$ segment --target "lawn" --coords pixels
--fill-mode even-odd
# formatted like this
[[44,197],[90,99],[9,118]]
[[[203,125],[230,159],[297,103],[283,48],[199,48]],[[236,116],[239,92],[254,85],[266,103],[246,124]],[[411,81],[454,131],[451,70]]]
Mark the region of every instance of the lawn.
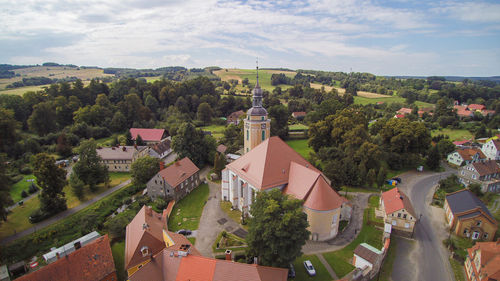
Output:
[[[308,280],[312,280],[331,281],[332,278],[317,256],[315,255],[304,255],[297,258],[293,264],[296,272],[296,277],[289,280],[303,281]],[[306,260],[310,260],[316,271],[316,276],[312,277],[308,275],[304,266],[303,263]]]
[[24,189],[28,194],[28,190],[32,183],[31,181],[26,181],[28,180],[35,179],[35,176],[32,174],[28,175],[24,175],[22,179],[13,185],[10,190],[10,195],[14,203],[19,201],[23,199],[22,198],[21,194]]
[[453,141],[468,139],[474,139],[473,134],[469,131],[465,129],[453,129],[443,128],[445,129],[432,130],[431,132],[431,136],[441,135],[441,134],[449,136],[450,140]]
[[[227,201],[220,201],[220,206],[223,211],[233,220],[238,223],[240,223],[241,222],[242,212],[237,209],[233,210],[231,209],[232,205],[231,202]],[[249,227],[246,225],[242,226],[246,229]]]
[[393,266],[396,256],[397,247],[397,243],[396,239],[391,239],[390,245],[389,248],[387,255],[384,260],[383,264],[380,270],[378,275],[377,280],[387,281],[392,280],[391,277]]
[[313,151],[308,145],[308,139],[302,139],[300,140],[289,140],[285,142],[288,144],[288,145],[302,156],[307,159],[307,158],[309,155],[309,153]]
[[366,243],[378,249],[382,249],[382,230],[377,229],[373,226],[367,224],[368,216],[368,209],[365,209],[363,220],[364,221],[363,226],[358,236],[348,245],[342,249],[337,251],[329,252],[323,254],[324,258],[325,258],[332,268],[340,278],[344,276],[355,268],[351,264],[354,249],[361,243]]
[[289,125],[288,127],[289,131],[301,131],[309,129],[310,128],[306,125],[298,123],[298,124]]
[[213,137],[217,139],[219,139],[223,137],[224,135],[223,133],[226,127],[225,125],[211,125],[209,126],[205,126],[201,127],[202,130],[211,132]]
[[[403,98],[398,96],[392,96],[373,98],[363,97],[359,96],[355,96],[354,99],[354,103],[357,104],[365,105],[370,104],[376,104],[377,102],[394,103],[400,103],[404,104],[407,100]],[[424,107],[434,107],[434,105],[429,103],[419,101],[415,101],[414,105],[415,103],[419,108]]]
[[464,269],[462,264],[456,260],[452,258],[449,259],[455,278],[456,281],[465,281],[466,279],[464,275]]
[[124,269],[124,264],[125,246],[125,242],[123,241],[121,242],[115,242],[111,247],[113,257],[115,265],[115,268],[117,272],[118,281],[122,281],[126,280],[126,273]]
[[212,249],[214,253],[221,253],[225,252],[226,249],[230,249],[234,251],[240,251],[245,250],[249,247],[247,247],[245,239],[239,237],[233,234],[229,233],[226,232],[226,239],[225,237],[223,244],[221,241],[223,237],[223,232],[220,232],[213,244]]
[[120,140],[120,138],[124,138],[125,136],[125,134],[121,134],[117,135],[113,135],[109,137],[98,139],[95,140],[97,146],[100,146],[107,147],[111,146],[111,141],[116,137],[118,137],[118,140]]
[[168,222],[168,229],[174,232],[181,229],[197,230],[203,209],[208,197],[209,193],[209,188],[207,184],[202,184],[196,188],[189,194],[178,202],[175,205]]

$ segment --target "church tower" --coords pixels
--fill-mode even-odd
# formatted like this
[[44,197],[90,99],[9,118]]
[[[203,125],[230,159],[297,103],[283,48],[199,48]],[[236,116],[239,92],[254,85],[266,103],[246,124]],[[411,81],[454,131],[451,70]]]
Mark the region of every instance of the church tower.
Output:
[[262,96],[263,92],[259,84],[258,69],[257,65],[257,81],[255,87],[252,92],[253,96],[253,102],[252,107],[247,111],[247,115],[244,121],[244,153],[247,153],[262,142],[270,137],[270,119],[268,119],[268,114],[266,110],[262,106]]

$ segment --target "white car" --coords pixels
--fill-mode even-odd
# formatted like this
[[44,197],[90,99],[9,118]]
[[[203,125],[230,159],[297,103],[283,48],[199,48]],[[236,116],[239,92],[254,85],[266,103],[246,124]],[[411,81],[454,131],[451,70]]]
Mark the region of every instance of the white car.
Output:
[[310,260],[307,260],[303,262],[304,266],[305,267],[307,272],[309,275],[310,276],[315,276],[316,274],[315,270]]

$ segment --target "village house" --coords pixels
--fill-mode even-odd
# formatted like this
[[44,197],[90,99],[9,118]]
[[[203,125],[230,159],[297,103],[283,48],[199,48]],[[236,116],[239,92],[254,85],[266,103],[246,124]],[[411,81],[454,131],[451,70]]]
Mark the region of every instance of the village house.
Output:
[[483,144],[482,148],[481,148],[483,153],[484,153],[488,160],[491,160],[500,161],[500,140],[498,139],[492,139]]
[[379,207],[384,215],[384,222],[392,226],[392,230],[404,235],[411,236],[413,233],[415,224],[417,220],[417,215],[414,210],[411,203],[409,198],[401,191],[397,187],[383,193],[381,194]]
[[497,162],[493,160],[487,160],[487,161],[468,164],[468,165],[459,168],[458,173],[459,182],[467,186],[473,183],[481,185],[482,192],[500,192],[500,168]]
[[492,241],[498,228],[498,224],[484,203],[468,189],[464,189],[446,195],[444,206],[446,220],[450,228],[456,235],[474,240],[481,239],[485,241]]
[[412,109],[410,108],[403,108],[405,107],[402,108],[395,112],[399,115],[403,115],[410,114],[412,113]]
[[145,146],[117,146],[115,147],[98,147],[96,151],[98,155],[101,159],[101,163],[107,166],[109,172],[129,172],[131,168],[132,163],[139,158],[144,156],[148,154],[149,149]]
[[163,162],[160,163],[161,170],[147,182],[147,194],[151,197],[158,197],[176,200],[177,201],[181,199],[188,194],[200,184],[199,169],[189,158],[186,157],[163,169]]
[[139,128],[132,128],[129,130],[133,140],[135,141],[140,134],[142,140],[148,145],[156,144],[161,142],[162,141],[166,138],[167,138],[167,133],[165,129],[159,129]]
[[160,159],[162,159],[169,155],[173,151],[171,147],[171,143],[170,136],[159,143],[151,145],[149,148],[148,154],[152,157]]
[[226,260],[220,260],[201,256],[198,250],[182,235],[171,232],[167,230],[168,211],[164,210],[162,214],[157,213],[147,206],[143,207],[126,228],[125,253],[125,268],[128,274],[128,280],[132,281],[157,280],[195,280],[218,281],[287,281],[288,269],[261,266],[254,264],[249,264],[234,262],[231,254],[226,253]]
[[486,160],[487,159],[483,152],[480,149],[476,148],[467,148],[463,149],[459,149],[449,154],[448,153],[447,159],[448,163],[458,166],[461,166],[466,165],[471,163],[482,162]]
[[368,281],[375,277],[378,272],[387,253],[390,243],[390,238],[385,239],[383,248],[380,250],[366,243],[362,243],[358,245],[355,249],[353,253],[352,265],[362,270],[362,275],[368,277]]
[[293,112],[292,115],[292,117],[299,120],[303,120],[305,118],[306,114],[306,112]]
[[480,112],[486,109],[486,106],[481,104],[471,104],[466,107],[471,111],[475,111],[474,112],[478,111]]
[[240,117],[246,113],[240,109],[239,111],[233,112],[227,117],[227,124],[231,124],[238,125],[240,122]]
[[472,247],[467,250],[467,256],[464,265],[466,276],[468,281],[496,281],[500,280],[500,239],[495,242],[478,242]]
[[15,280],[22,281],[37,281],[60,280],[83,281],[113,281],[117,280],[116,271],[108,236],[106,235],[96,239],[88,244],[77,249],[64,257],[60,257],[55,261],[29,274],[22,276]]

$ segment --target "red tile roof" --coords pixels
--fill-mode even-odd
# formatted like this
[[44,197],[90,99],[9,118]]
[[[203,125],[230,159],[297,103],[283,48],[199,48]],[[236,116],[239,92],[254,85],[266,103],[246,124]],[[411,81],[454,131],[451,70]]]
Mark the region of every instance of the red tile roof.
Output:
[[46,281],[51,280],[94,281],[102,280],[113,274],[116,281],[116,271],[108,237],[109,236],[105,235],[62,258],[48,265],[43,267],[36,271],[16,279],[22,281]]
[[397,113],[402,114],[411,114],[412,110],[411,108],[404,108],[404,107],[400,109],[397,111]]
[[170,186],[175,187],[200,170],[189,158],[185,157],[164,169],[159,172],[160,175]]
[[487,109],[481,111],[481,112],[483,116],[489,115],[493,115],[497,112],[494,110],[485,110]]
[[294,118],[300,117],[304,117],[306,116],[306,112],[293,112],[292,115]]
[[470,258],[473,260],[476,254],[480,254],[480,268],[476,268],[475,263],[471,262],[477,276],[479,276],[481,281],[500,280],[500,242],[498,241],[496,242],[478,242],[472,247],[467,250]]
[[165,130],[166,129],[158,129],[138,128],[132,128],[131,127],[130,132],[134,141],[137,137],[137,135],[140,135],[143,140],[146,141],[160,141],[164,138]]
[[400,118],[404,118],[406,116],[402,114],[397,114],[393,117],[400,119]]
[[474,155],[479,154],[479,159],[486,159],[486,157],[483,152],[479,149],[475,148],[467,148],[465,149],[458,149],[457,152],[461,156],[463,160],[469,161],[472,160]]
[[463,140],[461,141],[456,141],[452,143],[456,146],[462,145],[468,143],[472,142],[469,140]]
[[463,117],[469,117],[473,116],[473,112],[470,111],[465,109],[458,109],[457,111],[457,115]]
[[413,217],[416,217],[416,214],[414,210],[410,201],[406,195],[396,187],[386,192],[382,193],[382,198],[384,205],[385,211],[387,215],[391,214],[402,209],[406,209]]
[[470,104],[469,106],[468,104],[468,108],[471,110],[475,110],[473,111],[478,110],[480,111],[487,108],[484,105],[480,104]]

